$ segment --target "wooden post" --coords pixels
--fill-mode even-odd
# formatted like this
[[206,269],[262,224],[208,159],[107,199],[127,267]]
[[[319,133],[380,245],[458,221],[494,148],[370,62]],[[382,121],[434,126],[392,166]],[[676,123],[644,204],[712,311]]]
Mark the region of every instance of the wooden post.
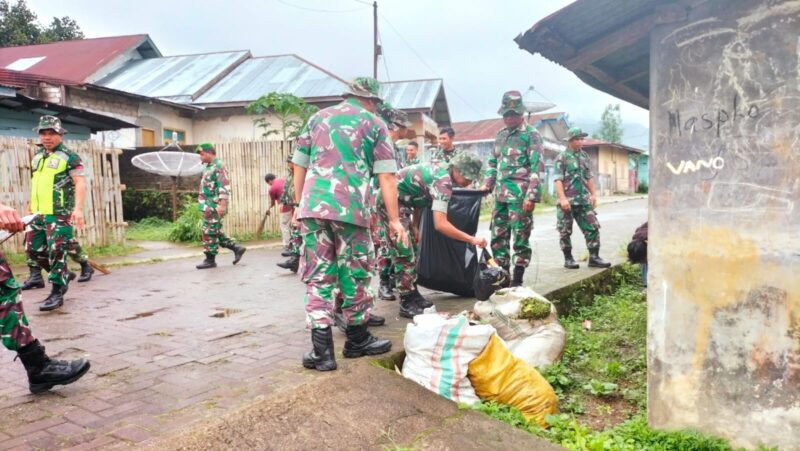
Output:
[[172,198],[172,221],[176,223],[177,217],[177,198],[178,176],[171,176],[172,182],[171,194]]

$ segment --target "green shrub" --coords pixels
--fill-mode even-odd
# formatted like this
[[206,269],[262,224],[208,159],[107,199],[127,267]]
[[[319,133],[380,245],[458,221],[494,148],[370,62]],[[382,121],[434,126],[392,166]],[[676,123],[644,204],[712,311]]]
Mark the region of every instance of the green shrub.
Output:
[[187,205],[173,226],[169,234],[169,240],[177,242],[199,242],[202,237],[202,230],[201,226],[202,216],[197,203],[192,203]]
[[649,188],[647,183],[645,182],[640,182],[637,188],[637,193],[646,194],[648,193]]

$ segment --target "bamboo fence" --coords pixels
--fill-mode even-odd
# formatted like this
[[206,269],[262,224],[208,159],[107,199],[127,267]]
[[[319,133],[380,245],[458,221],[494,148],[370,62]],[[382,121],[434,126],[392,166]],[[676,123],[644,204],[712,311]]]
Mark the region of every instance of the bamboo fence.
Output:
[[[104,148],[94,141],[66,141],[65,145],[81,157],[85,170],[86,192],[84,204],[85,229],[78,233],[78,239],[84,245],[106,245],[114,243],[124,243],[126,224],[123,219],[121,192],[125,189],[120,183],[118,158],[122,150],[110,148]],[[21,215],[27,210],[30,198],[31,184],[31,159],[35,149],[32,140],[19,137],[0,137],[0,202],[15,208]],[[22,234],[18,234],[5,243],[5,249],[22,253],[24,246]]]
[[[291,142],[275,141],[257,141],[236,140],[228,142],[215,143],[217,154],[227,169],[232,191],[229,201],[229,211],[224,223],[223,230],[227,233],[243,235],[255,234],[269,206],[268,186],[264,181],[264,176],[268,173],[272,173],[279,177],[285,177],[287,170],[286,160],[291,148]],[[275,232],[279,231],[279,210],[275,207],[267,219],[264,230]]]

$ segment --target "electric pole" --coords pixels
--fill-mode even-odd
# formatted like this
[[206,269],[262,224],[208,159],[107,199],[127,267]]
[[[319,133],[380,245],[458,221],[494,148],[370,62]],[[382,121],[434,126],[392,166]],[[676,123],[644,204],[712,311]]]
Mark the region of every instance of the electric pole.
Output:
[[373,76],[377,81],[378,75],[378,59],[381,53],[380,47],[378,43],[378,18],[377,7],[378,9],[377,1],[374,1],[373,4]]

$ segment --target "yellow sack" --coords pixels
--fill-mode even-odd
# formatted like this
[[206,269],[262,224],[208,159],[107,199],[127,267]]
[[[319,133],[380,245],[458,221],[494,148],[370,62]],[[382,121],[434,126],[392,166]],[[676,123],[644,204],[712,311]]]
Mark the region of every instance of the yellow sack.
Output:
[[468,376],[477,395],[484,400],[491,400],[518,408],[528,421],[533,419],[544,428],[549,426],[544,420],[544,415],[556,413],[558,401],[555,392],[547,381],[541,376],[537,370],[509,352],[496,334],[490,338],[488,343],[481,353],[469,363]]

